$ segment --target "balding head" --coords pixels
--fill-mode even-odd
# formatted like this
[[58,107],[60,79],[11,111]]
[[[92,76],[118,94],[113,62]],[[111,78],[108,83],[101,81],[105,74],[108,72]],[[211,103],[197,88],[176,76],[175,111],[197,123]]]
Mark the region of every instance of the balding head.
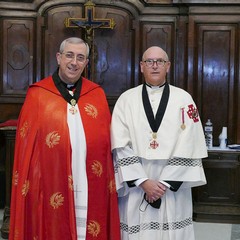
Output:
[[[169,61],[169,59],[167,53],[161,48],[157,46],[153,46],[151,47],[150,47],[144,52],[142,57],[142,61],[146,60],[146,57],[147,59],[149,55],[154,56],[159,56],[157,57],[158,59],[160,55],[162,59],[163,58],[165,61]],[[151,58],[153,58],[152,56]]]

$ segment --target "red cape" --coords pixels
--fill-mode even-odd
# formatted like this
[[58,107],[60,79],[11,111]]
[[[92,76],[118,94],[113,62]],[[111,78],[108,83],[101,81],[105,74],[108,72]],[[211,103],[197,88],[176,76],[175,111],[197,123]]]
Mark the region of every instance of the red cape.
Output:
[[[53,82],[51,76],[33,85],[29,89],[18,122],[12,184],[10,229],[9,240],[34,240],[73,240],[77,240],[73,191],[72,186],[71,155],[71,149],[67,119],[67,103],[60,94]],[[120,234],[119,217],[110,144],[110,113],[104,92],[97,84],[83,78],[81,94],[78,104],[80,111],[86,137],[87,147],[87,155],[86,166],[88,181],[88,197],[87,240],[120,240]]]

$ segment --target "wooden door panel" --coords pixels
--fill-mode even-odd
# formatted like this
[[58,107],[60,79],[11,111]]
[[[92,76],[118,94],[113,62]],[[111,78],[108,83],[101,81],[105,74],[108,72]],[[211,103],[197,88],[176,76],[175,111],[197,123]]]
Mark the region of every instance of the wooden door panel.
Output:
[[[213,143],[215,146],[219,146],[219,140],[218,138],[222,130],[222,127],[228,127],[228,144],[236,143],[237,139],[237,95],[235,89],[237,89],[238,84],[236,80],[237,79],[238,59],[237,49],[238,31],[238,24],[231,22],[227,19],[228,22],[224,23],[222,18],[207,19],[205,15],[205,17],[190,20],[189,39],[189,61],[188,65],[189,69],[188,90],[193,96],[198,106],[202,121],[205,123],[209,117],[213,123]],[[217,22],[221,20],[221,24]]]
[[16,20],[12,19],[3,19],[3,43],[2,56],[3,54],[2,63],[2,79],[0,91],[0,102],[6,103],[11,102],[16,103],[23,102],[27,90],[29,85],[33,83],[34,79],[34,73],[33,69],[34,59],[34,45],[33,41],[34,37],[34,21],[29,19]]
[[164,49],[167,53],[171,62],[171,68],[167,76],[168,82],[173,83],[174,79],[173,75],[174,69],[174,65],[175,43],[175,20],[174,18],[170,20],[172,21],[166,21],[163,19],[157,22],[145,22],[141,23],[141,26],[140,33],[142,37],[141,44],[141,51],[139,51],[143,53],[148,47],[154,46],[158,46]]

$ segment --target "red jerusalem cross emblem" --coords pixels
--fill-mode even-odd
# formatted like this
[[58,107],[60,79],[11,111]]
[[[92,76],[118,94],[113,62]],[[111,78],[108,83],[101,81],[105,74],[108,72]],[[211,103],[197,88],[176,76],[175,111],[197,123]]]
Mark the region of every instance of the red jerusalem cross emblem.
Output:
[[150,143],[150,147],[153,149],[156,149],[159,145],[156,140],[154,140]]
[[190,119],[193,119],[194,122],[198,122],[199,120],[198,115],[199,117],[198,112],[198,110],[192,105],[194,104],[190,104],[189,106],[188,104],[188,109],[187,113]]

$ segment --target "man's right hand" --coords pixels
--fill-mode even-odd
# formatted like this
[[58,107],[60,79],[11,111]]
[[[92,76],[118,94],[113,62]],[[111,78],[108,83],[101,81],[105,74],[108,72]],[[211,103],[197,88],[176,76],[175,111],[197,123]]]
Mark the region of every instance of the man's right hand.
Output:
[[164,195],[167,188],[167,187],[163,185],[163,184],[158,181],[154,180],[148,179],[139,185],[143,190],[146,194],[146,200],[152,203],[153,202],[160,198]]

